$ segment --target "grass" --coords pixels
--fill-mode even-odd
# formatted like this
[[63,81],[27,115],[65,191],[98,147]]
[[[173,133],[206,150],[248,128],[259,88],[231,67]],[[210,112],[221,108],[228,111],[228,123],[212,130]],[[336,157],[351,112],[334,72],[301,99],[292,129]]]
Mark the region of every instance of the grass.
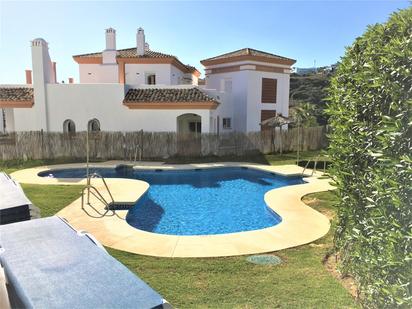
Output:
[[[279,266],[263,266],[247,263],[245,256],[218,258],[186,259],[172,259],[141,256],[108,248],[110,254],[120,261],[158,291],[173,305],[180,308],[356,308],[357,305],[349,294],[342,286],[325,268],[322,263],[322,259],[331,247],[333,230],[326,236],[312,244],[275,252],[285,262]],[[313,207],[329,216],[334,216],[335,212],[332,202],[335,198],[333,192],[323,192],[308,195],[303,199]]]
[[24,191],[33,204],[40,208],[42,217],[52,216],[75,200],[80,197],[81,191],[83,187],[79,185],[43,185],[21,184]]
[[[331,247],[334,224],[332,224],[332,230],[324,237],[311,244],[275,252],[285,262],[277,266],[268,266],[256,265],[248,263],[245,256],[218,258],[186,259],[158,258],[137,255],[108,248],[109,253],[154,288],[174,306],[180,308],[357,308],[358,306],[347,291],[343,287],[324,267],[322,260]],[[22,185],[29,199],[42,210],[42,217],[52,215],[80,196],[81,186],[64,186]],[[323,192],[309,195],[303,198],[304,202],[333,219],[336,211],[333,205],[336,196],[331,192]],[[289,162],[290,158],[285,155],[281,157],[268,157],[269,162]],[[16,168],[11,165],[10,169]]]
[[[281,155],[277,154],[271,155],[265,155],[253,153],[247,156],[225,156],[217,157],[219,156],[196,157],[191,158],[183,157],[173,157],[166,159],[159,159],[159,161],[165,161],[165,163],[174,164],[200,163],[217,162],[247,162],[271,165],[296,164],[296,152],[289,152]],[[56,159],[22,160],[0,160],[0,170],[10,174],[11,173],[20,169],[29,168],[38,166],[71,163],[84,163],[85,159],[61,158]],[[300,160],[308,160],[317,156],[322,152],[318,151],[305,151],[300,153]],[[94,159],[93,162],[100,162],[103,160],[98,160]]]
[[[269,165],[277,165],[292,164],[296,164],[297,154],[296,152],[289,152],[281,155],[279,154],[268,155],[256,154],[251,154],[247,156],[215,156],[186,158],[180,157],[174,157],[166,159],[166,163],[174,164],[197,163],[220,162],[247,162],[264,164]],[[319,151],[305,151],[300,153],[299,160],[308,160],[314,158],[322,153]]]
[[53,159],[31,160],[9,160],[1,161],[0,159],[0,171],[3,171],[9,174],[20,169],[30,168],[33,167],[46,165],[59,164],[71,163],[86,162],[84,161],[86,160],[82,159],[60,158],[58,159]]

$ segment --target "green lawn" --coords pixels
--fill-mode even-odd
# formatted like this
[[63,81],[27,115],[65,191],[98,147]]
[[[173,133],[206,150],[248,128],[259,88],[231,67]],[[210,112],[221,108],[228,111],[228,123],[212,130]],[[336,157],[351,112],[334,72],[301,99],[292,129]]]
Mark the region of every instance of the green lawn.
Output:
[[[252,154],[248,156],[225,156],[217,157],[219,156],[198,157],[190,158],[174,157],[166,159],[166,163],[174,164],[195,163],[220,162],[249,162],[270,165],[296,164],[297,156],[297,152],[289,152],[281,155],[278,154],[272,155]],[[300,153],[299,160],[307,160],[312,159],[317,156],[323,152],[317,151],[305,151]],[[322,155],[321,158],[325,158]]]
[[10,174],[11,173],[20,169],[29,168],[39,166],[55,164],[60,164],[71,163],[84,162],[84,160],[77,159],[61,158],[59,159],[54,159],[32,160],[13,160],[1,161],[0,159],[0,171],[3,171]]
[[[174,157],[167,159],[159,159],[159,161],[164,161],[171,164],[173,163],[177,164],[194,163],[221,162],[248,162],[273,165],[296,164],[296,152],[289,152],[289,153],[270,155],[252,154],[248,156],[225,156],[221,157],[215,156],[187,158],[178,157]],[[85,159],[60,158],[58,159],[26,160],[12,160],[0,161],[0,171],[4,171],[8,173],[11,173],[20,169],[28,168],[45,165],[59,164],[72,163],[85,162]],[[300,160],[306,160],[314,158],[322,152],[319,151],[305,151],[300,153]],[[101,162],[101,160],[92,160],[95,162]]]
[[42,185],[22,184],[22,188],[32,203],[40,208],[42,217],[52,216],[53,215],[76,199],[80,197],[81,191],[83,187],[79,185]]
[[[357,305],[346,290],[342,286],[323,266],[322,260],[332,243],[332,232],[328,235],[312,244],[284,250],[274,253],[283,259],[284,263],[278,266],[260,266],[248,263],[245,256],[222,258],[183,259],[159,258],[142,256],[111,249],[108,249],[109,253],[148,283],[161,294],[174,306],[180,308],[357,308]],[[81,191],[81,186],[60,186],[22,185],[28,196],[41,210],[43,216],[52,215],[78,197]],[[334,217],[335,210],[331,204],[335,198],[333,192],[324,192],[308,195],[303,199],[306,203],[330,217]],[[283,161],[274,156],[270,161]]]

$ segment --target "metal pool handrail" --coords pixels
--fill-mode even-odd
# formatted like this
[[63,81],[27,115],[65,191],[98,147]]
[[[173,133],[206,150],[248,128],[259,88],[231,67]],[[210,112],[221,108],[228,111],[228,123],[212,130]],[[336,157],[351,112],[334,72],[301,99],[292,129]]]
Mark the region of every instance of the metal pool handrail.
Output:
[[[87,202],[86,204],[94,209],[99,215],[101,217],[105,216],[109,211],[112,211],[112,215],[116,215],[115,211],[114,209],[110,209],[110,204],[114,204],[114,199],[110,190],[104,177],[97,173],[91,173],[87,178],[87,183],[85,187],[83,188],[82,193],[82,197],[81,204],[82,210],[86,212],[87,213],[84,206],[85,206],[84,200],[85,190],[87,190]],[[91,179],[93,178],[98,178],[102,179],[102,181],[110,197],[111,201],[112,202],[108,202],[99,191],[96,187],[91,184]],[[106,212],[102,213],[101,213],[90,204],[90,194],[91,194],[101,202],[105,205]]]
[[[311,158],[308,160],[303,170],[301,175],[304,176],[304,172],[305,172],[309,165],[312,161],[314,162],[314,166],[312,170],[311,176],[313,176],[314,172],[316,171],[317,165],[317,164],[319,161],[320,156],[318,154],[318,156]],[[322,161],[324,164],[323,173],[327,172],[326,171],[326,161],[324,158]]]

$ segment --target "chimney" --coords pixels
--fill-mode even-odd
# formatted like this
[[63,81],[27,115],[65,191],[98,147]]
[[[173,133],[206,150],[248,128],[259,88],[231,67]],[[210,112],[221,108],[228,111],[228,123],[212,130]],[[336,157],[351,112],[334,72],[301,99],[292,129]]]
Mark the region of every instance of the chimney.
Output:
[[26,78],[26,84],[32,84],[32,71],[30,70],[25,70]]
[[49,55],[48,48],[48,44],[45,40],[41,38],[37,38],[32,41],[32,68],[33,84],[38,84],[55,83],[54,76],[54,67]]
[[102,53],[103,58],[102,60],[103,64],[112,64],[112,65],[116,64],[116,58],[117,54],[116,47],[116,33],[115,29],[111,28],[107,28],[109,29],[106,29],[106,48]]
[[139,56],[143,56],[145,53],[145,37],[143,28],[138,28],[136,36],[136,40],[137,54]]
[[116,30],[112,28],[108,28],[107,30],[106,28],[106,50],[116,50]]
[[52,66],[54,81],[54,83],[57,83],[57,79],[56,66],[56,62],[52,62]]
[[73,84],[74,82],[74,78],[70,77],[68,79],[69,84]]

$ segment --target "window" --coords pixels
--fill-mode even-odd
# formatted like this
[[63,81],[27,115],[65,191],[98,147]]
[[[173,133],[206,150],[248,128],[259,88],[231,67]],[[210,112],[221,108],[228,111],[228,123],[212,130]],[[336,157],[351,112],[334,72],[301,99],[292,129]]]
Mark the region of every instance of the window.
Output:
[[277,89],[277,79],[263,78],[262,79],[262,88],[261,99],[262,103],[276,103]]
[[151,85],[155,85],[156,83],[156,75],[154,74],[148,74],[146,77],[146,84]]
[[189,122],[189,131],[192,133],[201,133],[201,122],[196,122],[192,121],[194,122]]
[[230,78],[226,78],[221,80],[220,81],[220,91],[230,93],[232,92],[232,80]]
[[99,132],[100,130],[100,123],[97,119],[93,119],[88,122],[88,131],[91,132]]
[[224,91],[228,93],[231,93],[232,91],[232,80],[230,79],[225,79],[224,87]]
[[66,133],[75,133],[76,131],[75,124],[72,120],[68,119],[64,121],[63,126],[63,132]]
[[[263,121],[276,116],[276,111],[274,110],[261,110],[261,122],[263,122]],[[261,128],[261,130],[266,130],[270,129],[270,127],[266,125],[262,125]]]
[[231,129],[231,118],[222,118],[222,123],[223,129]]

